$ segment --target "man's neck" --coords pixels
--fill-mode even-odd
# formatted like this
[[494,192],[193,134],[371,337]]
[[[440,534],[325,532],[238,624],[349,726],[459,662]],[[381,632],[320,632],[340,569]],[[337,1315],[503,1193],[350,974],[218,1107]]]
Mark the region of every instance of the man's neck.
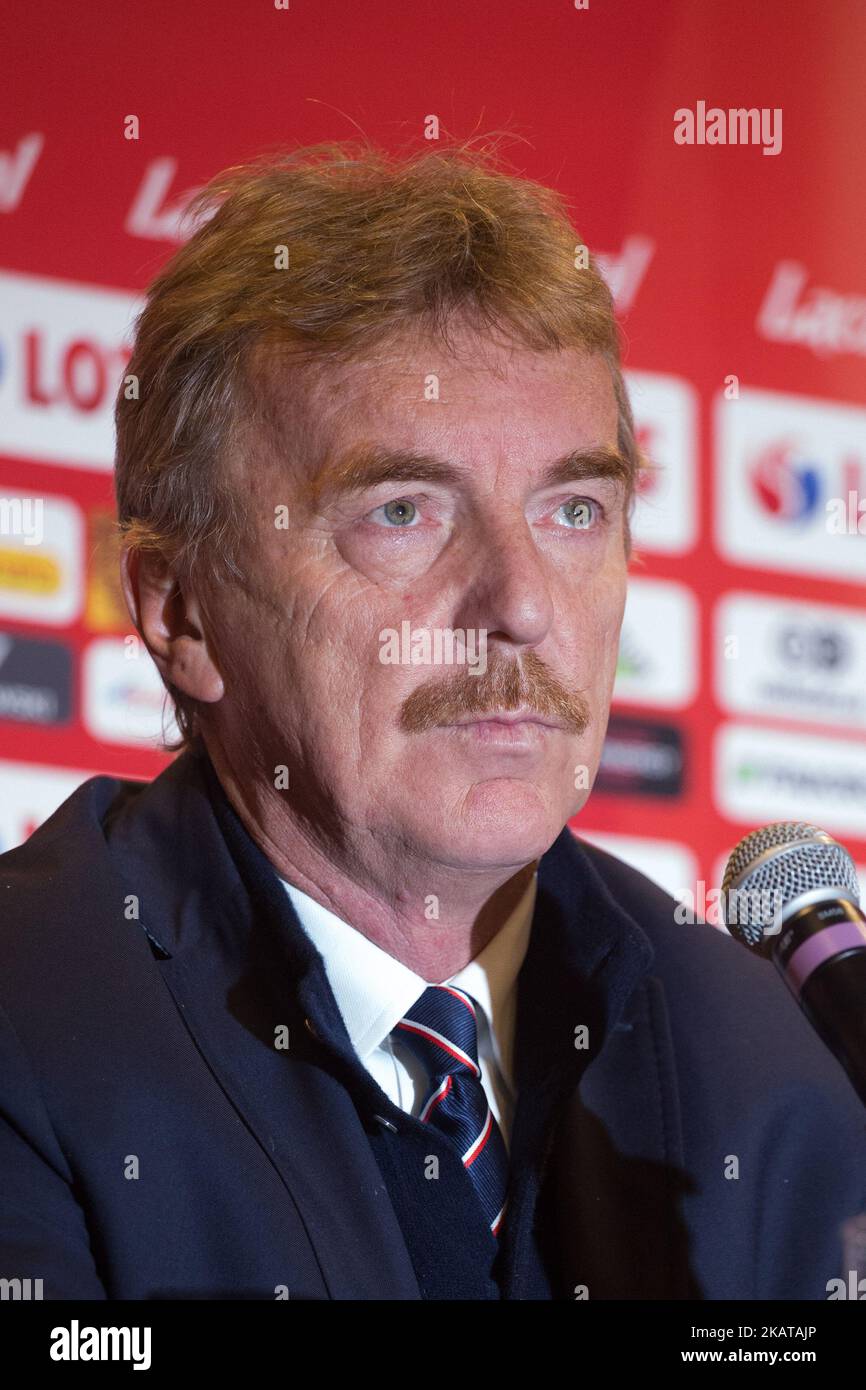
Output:
[[361,855],[344,865],[339,851],[328,854],[294,818],[284,802],[241,783],[217,749],[207,749],[226,796],[248,832],[279,875],[347,923],[430,983],[450,978],[477,956],[507,921],[526,890],[537,867],[538,860],[516,867],[485,867],[477,872],[422,860],[400,851],[391,862],[372,855],[372,863]]
[[428,982],[437,983],[448,979],[462,969],[482,951],[504,925],[525,893],[537,865],[531,862],[494,890],[471,920],[464,916],[458,924],[442,921],[441,906],[439,919],[407,914],[382,900],[357,891],[356,884],[347,884],[345,893],[334,887],[327,894],[304,873],[294,869],[281,875]]

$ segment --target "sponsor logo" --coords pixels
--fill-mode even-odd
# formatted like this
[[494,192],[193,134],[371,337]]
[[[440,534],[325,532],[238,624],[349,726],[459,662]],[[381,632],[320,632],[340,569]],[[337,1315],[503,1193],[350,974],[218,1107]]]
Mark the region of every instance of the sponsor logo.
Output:
[[632,533],[636,550],[682,554],[693,547],[697,537],[697,400],[694,390],[686,381],[670,376],[633,371],[625,374],[634,416],[637,443],[652,466],[642,477],[632,521]]
[[177,737],[178,731],[165,690],[156,668],[145,647],[134,634],[123,638],[100,638],[90,643],[84,653],[82,668],[83,693],[82,716],[86,730],[92,738],[106,743],[156,747],[164,737],[169,741]]
[[82,464],[110,471],[114,455],[113,405],[130,353],[132,321],[138,303],[132,295],[92,286],[85,286],[5,271],[0,276],[3,317],[0,332],[0,452],[71,466]]
[[634,719],[614,713],[610,719],[594,788],[600,792],[631,796],[646,795],[672,798],[681,795],[683,787],[683,748],[681,731],[675,726]]
[[[29,556],[26,552],[0,545],[0,590],[17,591],[24,593],[54,596],[61,588],[61,572],[57,563],[48,556]],[[0,598],[0,609],[2,609],[2,598]]]
[[672,582],[632,578],[629,585],[621,634],[614,698],[624,702],[682,709],[695,697],[697,685],[698,610],[694,595],[683,586]]
[[729,724],[717,731],[715,747],[715,798],[720,813],[729,819],[753,824],[781,820],[803,820],[823,826],[833,833],[866,838],[866,743],[749,726]]
[[799,458],[795,447],[786,441],[773,444],[756,455],[749,468],[749,481],[759,506],[769,515],[791,522],[809,519],[818,508],[821,495],[821,481],[819,469],[814,460]]
[[13,720],[42,724],[65,724],[71,717],[72,652],[60,643],[43,641],[0,632],[0,719]]
[[854,492],[866,496],[866,410],[795,396],[742,388],[739,399],[729,400],[720,392],[715,404],[716,458],[715,544],[726,559],[760,569],[811,574],[855,583],[866,578],[866,534],[833,534],[828,523],[827,500]]
[[820,357],[843,353],[866,355],[866,297],[843,294],[816,286],[804,294],[808,278],[807,268],[796,261],[784,261],[775,266],[771,281],[757,315],[756,326],[760,335],[769,340],[799,345],[808,348]]
[[854,608],[815,604],[753,594],[737,593],[726,596],[717,606],[715,621],[715,666],[717,701],[731,713],[755,714],[844,725],[856,730],[866,730],[866,617]]
[[[31,545],[26,530],[0,534],[0,617],[32,621],[48,625],[64,626],[78,619],[82,600],[83,520],[78,506],[70,499],[54,496],[40,497],[43,537],[38,546]],[[17,498],[20,502],[22,518],[26,513],[25,503],[34,501],[29,495],[6,491],[3,499],[8,503]]]

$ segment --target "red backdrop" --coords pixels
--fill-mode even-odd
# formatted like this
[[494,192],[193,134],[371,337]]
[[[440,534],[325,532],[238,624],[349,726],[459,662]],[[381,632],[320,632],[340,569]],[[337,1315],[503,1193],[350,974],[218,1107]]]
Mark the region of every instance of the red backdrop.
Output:
[[[718,879],[718,860],[745,831],[765,819],[813,818],[837,833],[866,862],[866,514],[866,409],[866,276],[863,271],[866,8],[859,1],[753,0],[615,0],[417,4],[396,0],[290,0],[285,9],[263,0],[192,6],[153,0],[129,8],[94,0],[84,6],[18,3],[7,7],[0,149],[0,830],[3,848],[25,836],[82,777],[97,771],[139,777],[154,776],[166,759],[152,748],[159,695],[148,662],[128,659],[130,626],[119,603],[111,544],[111,402],[137,297],[176,245],[183,199],[218,169],[272,148],[366,133],[385,145],[423,144],[431,115],[453,136],[506,128],[511,163],[568,195],[580,233],[604,260],[626,336],[625,363],[643,443],[664,471],[639,505],[638,548],[605,763],[577,829],[601,835],[672,888]],[[764,135],[680,144],[677,111],[728,110],[765,112]],[[138,117],[138,139],[125,138],[129,115]]]

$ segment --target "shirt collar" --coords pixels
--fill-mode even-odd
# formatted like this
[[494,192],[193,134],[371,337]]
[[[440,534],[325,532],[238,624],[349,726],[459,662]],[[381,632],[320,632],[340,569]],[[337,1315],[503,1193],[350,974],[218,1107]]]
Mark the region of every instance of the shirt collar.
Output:
[[[294,885],[282,879],[283,884],[302,927],[322,957],[328,980],[354,1049],[362,1062],[387,1039],[395,1025],[430,983]],[[446,981],[470,993],[480,1006],[490,1032],[498,1066],[509,1088],[514,1089],[514,1044],[517,978],[527,951],[536,896],[537,872],[501,928],[475,958]]]

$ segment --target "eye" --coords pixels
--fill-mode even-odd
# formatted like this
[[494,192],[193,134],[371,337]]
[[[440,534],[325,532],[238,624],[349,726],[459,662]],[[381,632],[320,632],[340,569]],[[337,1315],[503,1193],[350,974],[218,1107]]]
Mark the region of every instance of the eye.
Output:
[[379,512],[384,516],[386,527],[393,528],[410,526],[417,515],[417,509],[411,500],[404,498],[388,501],[369,515],[374,518]]
[[600,511],[600,505],[592,499],[577,497],[570,499],[559,508],[558,512],[565,515],[565,526],[571,529],[589,529]]

